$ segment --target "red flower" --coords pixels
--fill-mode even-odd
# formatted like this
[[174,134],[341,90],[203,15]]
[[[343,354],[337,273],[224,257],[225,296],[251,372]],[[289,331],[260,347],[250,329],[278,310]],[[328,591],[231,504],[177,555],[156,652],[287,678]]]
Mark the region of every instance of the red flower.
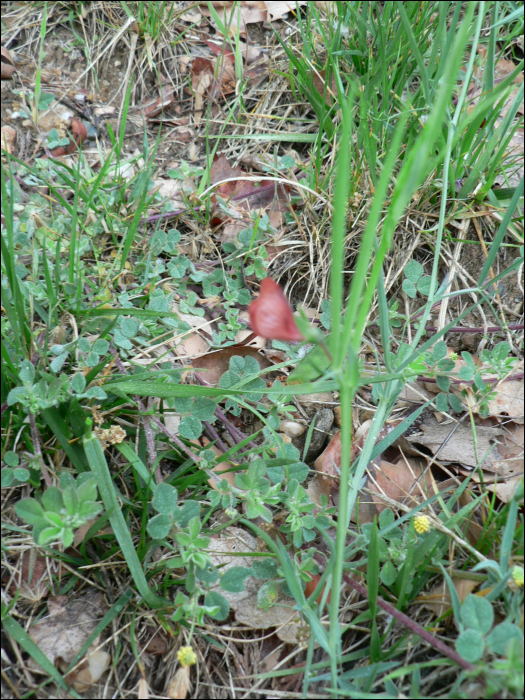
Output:
[[293,316],[291,308],[280,286],[272,279],[268,277],[262,280],[259,297],[249,305],[250,324],[253,331],[258,335],[268,339],[287,341],[300,341],[304,339],[297,326]]

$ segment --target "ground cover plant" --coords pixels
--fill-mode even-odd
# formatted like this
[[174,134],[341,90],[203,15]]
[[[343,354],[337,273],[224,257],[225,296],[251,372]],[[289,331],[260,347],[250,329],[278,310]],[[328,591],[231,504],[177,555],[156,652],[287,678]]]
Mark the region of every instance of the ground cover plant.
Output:
[[523,697],[523,4],[506,2],[84,3],[4,3],[2,7],[2,598],[3,646],[2,697]]

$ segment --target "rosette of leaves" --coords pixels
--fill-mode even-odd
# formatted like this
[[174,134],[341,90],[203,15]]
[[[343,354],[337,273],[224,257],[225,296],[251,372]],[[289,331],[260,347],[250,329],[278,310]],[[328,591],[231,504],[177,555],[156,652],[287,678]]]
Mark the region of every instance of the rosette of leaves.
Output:
[[36,370],[33,364],[28,360],[24,360],[20,365],[19,378],[21,385],[13,388],[9,393],[7,399],[8,405],[20,404],[25,411],[36,414],[53,406],[56,406],[68,399],[69,394],[70,382],[65,374],[58,377],[44,372],[39,372],[40,378],[37,382]]
[[88,472],[81,473],[76,480],[66,471],[60,478],[60,487],[51,486],[45,490],[40,501],[34,498],[25,498],[15,504],[15,511],[24,521],[33,526],[33,536],[37,544],[45,545],[59,540],[66,548],[72,545],[75,530],[89,521],[102,511],[103,505],[96,501],[97,495],[97,485],[92,473]]

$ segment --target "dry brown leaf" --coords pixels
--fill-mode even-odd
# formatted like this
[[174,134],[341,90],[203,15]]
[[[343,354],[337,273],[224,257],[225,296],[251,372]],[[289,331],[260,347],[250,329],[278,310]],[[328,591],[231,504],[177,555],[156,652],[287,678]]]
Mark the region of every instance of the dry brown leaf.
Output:
[[476,430],[477,438],[477,456],[474,444],[474,440],[471,427],[462,423],[458,424],[447,423],[438,424],[434,417],[428,417],[420,426],[421,432],[406,437],[407,441],[417,446],[427,447],[439,462],[455,462],[475,468],[483,458],[482,469],[493,471],[493,463],[500,458],[496,448],[491,449],[503,433],[502,428],[478,426]]
[[324,96],[325,101],[328,106],[332,106],[332,98],[338,99],[338,88],[336,79],[332,72],[332,74],[329,88],[326,85],[326,70],[316,71],[311,71],[312,82],[315,89],[321,98]]
[[399,503],[405,503],[411,507],[428,498],[429,492],[432,487],[431,479],[428,474],[423,475],[424,466],[423,462],[414,458],[402,458],[394,464],[382,460],[379,465],[369,464],[367,470],[369,475],[367,481],[367,487],[372,493],[372,497],[378,511],[381,512],[390,506],[381,498],[382,494]]
[[16,69],[12,58],[9,52],[6,48],[2,46],[1,49],[1,80],[12,80],[12,76]]
[[13,127],[6,125],[1,127],[0,142],[1,148],[7,151],[11,155],[14,153],[16,137],[16,131]]
[[267,180],[256,182],[242,179],[250,174],[245,172],[239,167],[232,168],[223,154],[215,157],[210,169],[210,183],[215,184],[227,179],[231,182],[224,182],[216,188],[211,200],[216,203],[218,196],[228,201],[228,214],[221,208],[215,207],[211,221],[212,226],[217,226],[222,223],[229,223],[229,228],[225,228],[221,236],[222,241],[236,237],[240,230],[248,227],[251,223],[251,217],[246,215],[247,212],[264,210],[268,216],[273,227],[279,229],[283,222],[285,212],[290,211],[291,206],[289,200],[289,186]]
[[489,415],[494,416],[511,417],[515,423],[523,423],[524,417],[524,384],[523,380],[510,380],[498,384],[495,388],[496,396],[488,402]]
[[[77,655],[107,609],[103,595],[98,593],[89,593],[71,600],[68,596],[57,596],[48,600],[49,615],[39,620],[29,631],[29,635],[53,664],[57,664],[64,671]],[[80,693],[97,681],[109,665],[110,655],[100,650],[95,651],[99,641],[98,637],[90,647],[83,662],[67,679]]]
[[262,370],[272,366],[272,363],[259,353],[257,349],[250,346],[242,345],[244,346],[233,346],[212,352],[195,359],[192,364],[192,367],[197,370],[196,375],[201,382],[207,386],[217,386],[221,376],[228,370],[231,357],[236,356],[244,357],[248,356],[253,357],[257,360]]
[[[522,482],[524,471],[524,425],[509,422],[502,426],[503,434],[498,440],[498,453],[501,459],[494,461],[492,465],[492,473],[484,473],[483,482],[488,490],[495,493],[502,502],[507,503],[511,500]],[[481,479],[478,473],[465,470],[459,470],[463,475],[470,476],[475,483],[479,483]]]
[[[448,586],[444,580],[440,583],[436,584],[430,592],[419,596],[414,600],[414,604],[421,604],[428,609],[435,613],[436,616],[441,616],[446,612],[451,609],[452,605]],[[459,578],[452,575],[452,580],[461,604],[473,590],[479,585],[479,581],[475,581],[467,578]]]
[[169,683],[167,691],[167,696],[173,700],[185,700],[189,691],[191,690],[190,673],[190,666],[184,666],[178,669],[174,677]]
[[139,645],[142,651],[154,655],[164,655],[168,648],[168,639],[163,630],[154,628],[149,626],[146,626],[143,636],[139,639]]
[[[293,644],[308,642],[308,632],[297,611],[293,609],[295,605],[295,600],[287,597],[280,592],[278,602],[265,611],[257,607],[257,593],[264,582],[254,577],[249,577],[244,580],[245,590],[239,593],[233,593],[222,590],[217,583],[211,590],[217,589],[229,602],[231,608],[235,613],[237,622],[253,629],[267,629],[271,627],[277,627],[277,634],[281,640]],[[221,538],[211,540],[208,549],[211,555],[211,560],[214,565],[221,568],[222,573],[235,566],[251,566],[253,562],[253,557],[249,555],[258,551],[258,542],[256,538],[240,528],[230,527],[221,533]],[[246,556],[238,556],[239,553],[246,553]]]

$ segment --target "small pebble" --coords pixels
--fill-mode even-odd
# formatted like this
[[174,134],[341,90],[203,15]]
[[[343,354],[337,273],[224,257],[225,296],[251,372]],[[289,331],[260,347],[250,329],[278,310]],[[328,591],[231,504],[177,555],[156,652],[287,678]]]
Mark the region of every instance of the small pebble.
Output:
[[283,420],[280,424],[280,430],[291,438],[296,438],[303,434],[306,430],[306,426],[297,422],[289,420]]

